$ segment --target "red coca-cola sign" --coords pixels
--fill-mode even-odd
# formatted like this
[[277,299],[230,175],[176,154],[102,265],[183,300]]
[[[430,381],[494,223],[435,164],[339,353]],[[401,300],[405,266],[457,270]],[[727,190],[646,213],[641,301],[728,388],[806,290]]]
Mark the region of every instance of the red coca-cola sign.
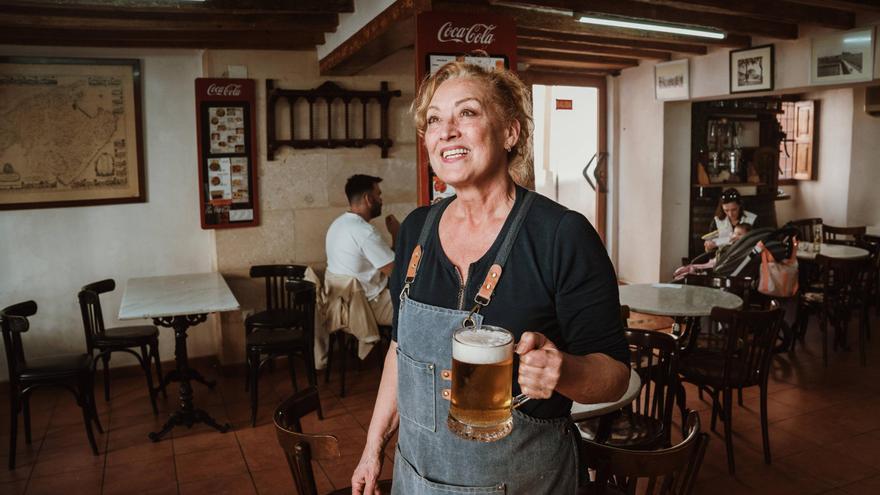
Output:
[[210,96],[240,96],[241,94],[242,84],[237,84],[231,83],[226,85],[216,84],[210,84],[207,89],[207,94]]
[[494,24],[476,23],[468,25],[464,25],[456,24],[450,21],[443,24],[437,32],[437,40],[440,42],[449,42],[473,44],[488,45],[492,44],[495,38],[494,32],[497,26]]

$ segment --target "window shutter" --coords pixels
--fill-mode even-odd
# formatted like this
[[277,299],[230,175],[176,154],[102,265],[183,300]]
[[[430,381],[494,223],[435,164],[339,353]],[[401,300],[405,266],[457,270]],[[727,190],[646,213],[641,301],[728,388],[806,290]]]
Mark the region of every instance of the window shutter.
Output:
[[798,180],[813,180],[813,169],[814,148],[813,144],[814,130],[815,110],[814,101],[798,101],[795,105],[794,166],[793,177]]

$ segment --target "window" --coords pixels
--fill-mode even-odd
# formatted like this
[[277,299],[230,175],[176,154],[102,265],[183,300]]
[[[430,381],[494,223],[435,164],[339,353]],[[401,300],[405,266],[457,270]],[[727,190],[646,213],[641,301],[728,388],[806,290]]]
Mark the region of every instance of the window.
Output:
[[813,144],[815,112],[815,101],[782,101],[782,113],[777,115],[781,130],[786,135],[780,142],[779,169],[779,181],[812,180],[814,176],[813,169],[814,148]]

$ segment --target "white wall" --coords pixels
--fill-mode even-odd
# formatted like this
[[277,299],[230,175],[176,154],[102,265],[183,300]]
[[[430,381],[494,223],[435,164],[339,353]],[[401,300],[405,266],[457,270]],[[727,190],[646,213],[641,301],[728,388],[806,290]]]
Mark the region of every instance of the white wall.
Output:
[[[852,127],[853,137],[852,156],[850,165],[849,188],[849,201],[847,209],[847,224],[852,225],[869,225],[880,226],[880,195],[876,189],[880,181],[880,116],[870,116],[864,112],[865,88],[856,88],[853,92],[853,120]],[[874,63],[880,65],[880,61]]]
[[671,102],[665,104],[663,115],[664,123],[663,148],[662,209],[660,257],[660,280],[668,280],[672,278],[672,273],[680,264],[680,258],[687,255],[688,247],[689,224],[679,220],[689,218],[691,183],[690,156],[691,137],[689,132],[681,132],[682,129],[691,129],[691,106],[689,102]]
[[[0,52],[4,55],[137,58],[141,60],[144,143],[148,202],[139,204],[5,211],[0,214],[0,307],[31,299],[37,300],[39,310],[24,341],[28,357],[38,357],[85,351],[84,335],[76,294],[82,285],[105,278],[116,278],[117,290],[102,300],[107,325],[120,325],[116,318],[125,281],[131,277],[211,271],[215,265],[214,233],[200,229],[199,219],[193,80],[201,75],[201,52],[194,50],[133,50],[58,48],[2,46]],[[191,330],[188,348],[191,356],[214,354],[216,322],[210,320]],[[163,329],[160,338],[160,351],[163,361],[173,359],[173,335],[169,329]],[[115,364],[130,364],[134,359],[121,356],[113,358]],[[4,355],[0,364],[0,381],[7,377]]]

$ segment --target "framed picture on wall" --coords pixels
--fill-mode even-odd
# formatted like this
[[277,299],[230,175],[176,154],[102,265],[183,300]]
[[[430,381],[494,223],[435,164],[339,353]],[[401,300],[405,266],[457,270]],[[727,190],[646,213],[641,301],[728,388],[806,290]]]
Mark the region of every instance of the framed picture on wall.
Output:
[[146,200],[142,134],[140,61],[133,59],[32,58],[17,57],[0,57],[0,197],[0,210],[59,207],[141,202]]
[[874,56],[874,28],[870,27],[841,33],[837,33],[812,39],[812,44],[810,64],[810,84],[830,84],[852,82],[869,81],[873,78]]
[[655,99],[660,100],[684,100],[689,98],[689,63],[688,59],[684,59],[655,64]]
[[729,52],[729,89],[730,93],[765,91],[774,90],[774,45],[765,45],[741,50],[733,50]]

